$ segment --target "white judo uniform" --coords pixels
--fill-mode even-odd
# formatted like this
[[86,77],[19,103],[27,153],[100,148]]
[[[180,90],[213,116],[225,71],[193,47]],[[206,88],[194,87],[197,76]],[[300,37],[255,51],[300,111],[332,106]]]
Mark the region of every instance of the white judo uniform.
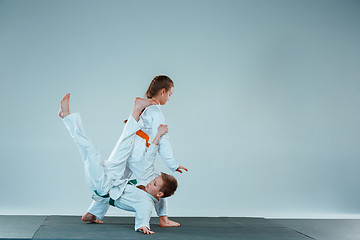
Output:
[[[115,149],[108,160],[102,161],[99,152],[87,136],[84,131],[79,113],[72,113],[63,119],[65,124],[78,147],[84,162],[85,172],[91,189],[101,196],[93,197],[100,203],[104,205],[110,205],[129,211],[136,212],[135,223],[135,231],[144,225],[150,229],[149,223],[152,211],[159,201],[154,197],[145,191],[138,188],[128,182],[129,180],[127,173],[128,169],[127,164],[135,139],[137,131],[141,128],[141,124],[130,115]],[[151,144],[145,153],[142,163],[142,170],[138,169],[139,179],[142,183],[148,183],[159,175],[154,173],[154,163],[157,152],[160,149],[158,145]]]
[[[150,138],[148,143],[151,143],[155,137],[157,133],[160,124],[166,125],[164,117],[159,105],[151,105],[144,110],[144,111],[140,116],[139,124],[141,125],[141,130],[147,134]],[[143,168],[145,152],[146,152],[146,140],[137,135],[136,134],[133,144],[133,148],[129,156],[127,167],[123,175],[130,178],[133,172],[138,180],[141,178],[141,173]],[[170,170],[174,171],[181,165],[174,159],[172,150],[167,133],[161,137],[158,146],[158,151],[161,157]],[[109,204],[99,201],[98,197],[94,194],[93,198],[94,200],[88,209],[88,212],[94,215],[99,219],[103,218],[108,210]],[[161,198],[159,203],[155,205],[155,208],[158,216],[168,216],[167,207],[167,199]],[[117,155],[118,147],[121,141],[121,136],[110,156],[111,160]],[[154,174],[160,175],[156,170]],[[141,184],[145,183],[138,183]]]

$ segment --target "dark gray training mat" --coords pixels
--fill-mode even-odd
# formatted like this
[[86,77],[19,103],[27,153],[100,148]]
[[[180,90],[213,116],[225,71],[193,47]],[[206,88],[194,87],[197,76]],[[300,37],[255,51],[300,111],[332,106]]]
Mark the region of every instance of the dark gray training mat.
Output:
[[158,218],[151,218],[151,229],[157,233],[155,235],[149,236],[134,231],[134,217],[107,217],[103,218],[104,224],[97,224],[83,223],[80,216],[0,216],[0,238],[17,239],[169,239],[173,240],[182,239],[232,239],[257,240],[261,239],[274,240],[308,240],[312,239],[327,240],[344,239],[351,240],[360,239],[360,220],[325,220],[303,219],[272,219],[240,217],[172,217],[171,219],[180,223],[182,227],[170,228],[162,228],[158,226]]

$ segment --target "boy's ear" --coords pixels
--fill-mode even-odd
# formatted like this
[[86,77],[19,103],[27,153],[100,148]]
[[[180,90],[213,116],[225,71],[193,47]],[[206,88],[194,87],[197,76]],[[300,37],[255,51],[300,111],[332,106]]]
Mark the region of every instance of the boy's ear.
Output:
[[162,192],[160,192],[156,195],[160,198],[164,196],[164,193]]

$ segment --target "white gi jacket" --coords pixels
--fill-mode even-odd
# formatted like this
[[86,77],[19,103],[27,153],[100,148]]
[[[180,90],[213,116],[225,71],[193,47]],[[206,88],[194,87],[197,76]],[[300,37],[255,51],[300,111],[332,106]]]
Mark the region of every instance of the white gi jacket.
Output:
[[[132,149],[128,159],[127,167],[123,178],[128,179],[131,177],[133,172],[138,180],[142,179],[144,160],[144,155],[146,151],[146,140],[136,135],[134,140]],[[138,123],[143,131],[150,137],[149,142],[150,144],[156,136],[160,124],[166,124],[164,117],[159,105],[152,105],[147,107],[141,115]],[[174,158],[167,133],[160,138],[158,147],[158,151],[167,166],[174,172],[180,165]],[[88,209],[88,212],[94,215],[99,219],[102,219],[105,215],[109,207],[107,203],[105,204],[98,200],[97,196],[94,194],[93,199],[99,202],[93,202]],[[167,199],[161,198],[159,203],[155,205],[155,208],[158,216],[167,216]],[[113,188],[110,193],[113,199],[117,199],[121,193],[121,188]],[[117,153],[118,146],[121,140],[120,138],[108,159],[112,159]],[[153,169],[154,173],[158,175],[155,169]],[[143,185],[148,184],[142,181]]]

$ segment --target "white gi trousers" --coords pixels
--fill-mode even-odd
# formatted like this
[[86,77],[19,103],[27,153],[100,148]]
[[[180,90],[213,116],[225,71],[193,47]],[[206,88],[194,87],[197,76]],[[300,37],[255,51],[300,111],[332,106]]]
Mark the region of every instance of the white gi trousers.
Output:
[[131,152],[136,133],[142,126],[130,115],[129,119],[125,126],[121,135],[113,151],[108,160],[102,161],[99,151],[86,135],[82,123],[79,113],[72,113],[64,118],[63,121],[77,145],[84,163],[85,174],[91,189],[101,195],[105,195],[109,192],[111,198],[115,200],[120,197],[129,179],[127,178],[128,174],[127,161]]

